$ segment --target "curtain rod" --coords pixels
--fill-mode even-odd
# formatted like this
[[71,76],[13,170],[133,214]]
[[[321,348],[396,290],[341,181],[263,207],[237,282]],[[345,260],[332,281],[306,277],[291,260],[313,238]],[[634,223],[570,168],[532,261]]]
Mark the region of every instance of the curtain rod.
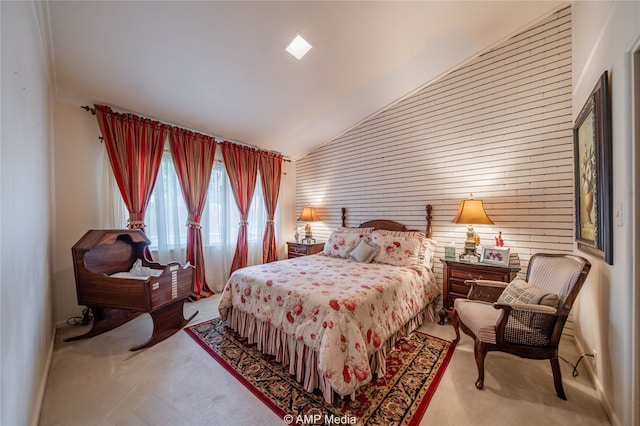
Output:
[[[282,155],[281,153],[274,151],[268,151],[253,145],[232,140],[231,142],[241,145],[256,149],[257,150]],[[204,132],[187,129],[183,127],[174,124],[161,121],[154,118],[149,119],[157,121],[163,124],[188,130],[203,134],[205,134]],[[96,115],[96,109],[86,105],[80,107],[93,115]],[[283,155],[282,160],[286,162],[291,162],[292,160],[288,158]],[[218,143],[217,139],[224,139],[226,138],[221,138],[209,134],[209,136],[215,139],[217,144]],[[102,140],[104,138],[100,137],[98,138]],[[134,114],[141,115],[136,113],[130,113]]]

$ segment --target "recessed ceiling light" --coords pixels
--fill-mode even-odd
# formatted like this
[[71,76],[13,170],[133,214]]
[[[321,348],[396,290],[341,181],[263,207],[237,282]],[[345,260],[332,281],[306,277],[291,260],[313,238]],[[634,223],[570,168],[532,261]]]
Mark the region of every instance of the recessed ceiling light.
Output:
[[286,49],[288,52],[299,60],[309,51],[312,47],[302,36],[298,34],[294,39],[288,46]]

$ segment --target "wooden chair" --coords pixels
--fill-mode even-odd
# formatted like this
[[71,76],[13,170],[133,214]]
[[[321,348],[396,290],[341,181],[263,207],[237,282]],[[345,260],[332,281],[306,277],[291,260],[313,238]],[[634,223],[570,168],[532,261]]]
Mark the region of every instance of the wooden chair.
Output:
[[478,378],[475,384],[478,389],[482,389],[484,385],[484,361],[488,351],[500,351],[530,359],[550,359],[557,397],[567,400],[563,388],[558,357],[558,347],[564,326],[572,306],[591,268],[590,262],[580,256],[557,254],[534,254],[529,262],[526,280],[516,279],[508,284],[500,282],[483,280],[467,280],[471,287],[467,299],[456,299],[450,317],[456,333],[455,344],[460,340],[459,328],[474,339],[474,351],[478,372]]

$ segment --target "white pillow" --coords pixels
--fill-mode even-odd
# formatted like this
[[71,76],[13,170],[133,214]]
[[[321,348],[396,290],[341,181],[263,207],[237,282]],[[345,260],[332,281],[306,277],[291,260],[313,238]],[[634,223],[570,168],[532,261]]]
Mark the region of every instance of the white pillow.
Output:
[[433,269],[434,263],[435,251],[437,242],[434,240],[425,237],[423,241],[424,257],[423,265],[429,269]]
[[351,249],[348,253],[348,257],[358,262],[367,263],[371,262],[378,253],[379,252],[379,248],[376,244],[372,242],[369,236],[367,236],[362,239],[358,243],[355,248]]

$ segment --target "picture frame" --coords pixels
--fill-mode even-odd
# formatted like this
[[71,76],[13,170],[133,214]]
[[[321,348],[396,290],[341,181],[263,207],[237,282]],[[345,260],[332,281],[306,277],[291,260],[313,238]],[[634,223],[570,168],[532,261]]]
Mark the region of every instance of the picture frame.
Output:
[[604,260],[609,264],[613,264],[612,241],[612,207],[611,198],[612,190],[611,167],[611,103],[607,70],[601,76],[578,116],[573,128],[574,151],[575,215],[575,237],[578,249]]
[[510,259],[510,249],[502,247],[483,247],[481,254],[480,262],[483,263],[504,266],[508,266]]

